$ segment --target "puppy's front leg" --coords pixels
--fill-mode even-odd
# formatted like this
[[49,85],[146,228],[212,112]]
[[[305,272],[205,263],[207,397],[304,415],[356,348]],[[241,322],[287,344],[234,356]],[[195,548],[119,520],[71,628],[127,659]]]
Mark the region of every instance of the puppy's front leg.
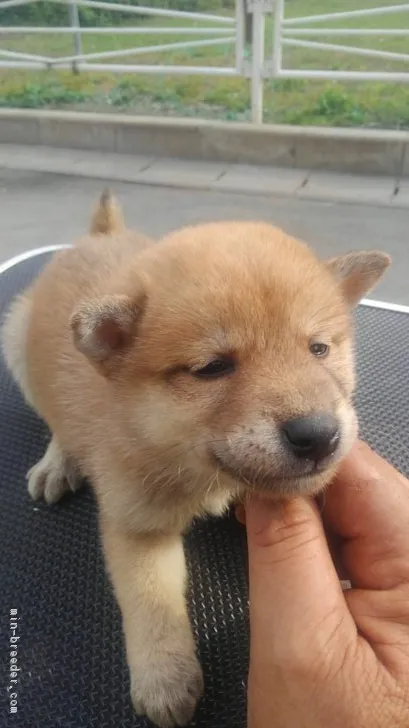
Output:
[[108,567],[122,614],[127,656],[130,671],[132,700],[136,711],[147,715],[156,724],[162,728],[169,728],[174,725],[183,726],[188,723],[194,712],[197,701],[203,690],[202,672],[195,653],[195,647],[187,613],[184,593],[186,572],[182,541],[180,535],[146,534],[142,535],[123,531],[109,521],[102,521],[103,542]]

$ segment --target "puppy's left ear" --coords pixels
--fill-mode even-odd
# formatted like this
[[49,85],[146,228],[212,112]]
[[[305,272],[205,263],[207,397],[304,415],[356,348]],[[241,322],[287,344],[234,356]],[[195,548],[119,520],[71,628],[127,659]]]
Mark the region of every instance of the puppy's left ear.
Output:
[[391,263],[391,258],[386,253],[375,251],[364,251],[360,252],[352,252],[326,261],[326,265],[338,282],[340,286],[345,299],[351,307],[354,307],[368,292],[374,288],[384,273]]

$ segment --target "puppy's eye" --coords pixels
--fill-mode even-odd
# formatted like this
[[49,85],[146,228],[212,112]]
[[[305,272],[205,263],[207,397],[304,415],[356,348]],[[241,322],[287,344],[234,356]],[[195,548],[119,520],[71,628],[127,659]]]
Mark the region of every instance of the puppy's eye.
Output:
[[222,358],[218,359],[215,359],[207,364],[205,367],[196,370],[192,370],[192,374],[197,378],[207,379],[220,378],[229,374],[235,370],[235,362],[230,358]]
[[330,347],[326,344],[321,342],[312,342],[309,346],[310,352],[316,357],[324,357],[328,355]]

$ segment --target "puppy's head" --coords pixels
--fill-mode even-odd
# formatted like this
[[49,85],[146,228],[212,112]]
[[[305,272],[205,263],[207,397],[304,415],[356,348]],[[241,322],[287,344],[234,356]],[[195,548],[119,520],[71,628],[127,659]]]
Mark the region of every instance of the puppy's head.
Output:
[[389,264],[389,257],[377,252],[354,253],[321,263],[308,247],[267,224],[245,223],[216,223],[185,229],[171,235],[142,255],[113,284],[112,292],[100,300],[85,302],[72,318],[76,344],[117,389],[122,415],[139,443],[162,466],[183,477],[184,471],[205,475],[189,487],[204,488],[213,473],[231,486],[233,482],[283,495],[317,491],[327,482],[357,435],[357,423],[351,399],[354,385],[353,346],[351,332],[351,309],[376,283]]

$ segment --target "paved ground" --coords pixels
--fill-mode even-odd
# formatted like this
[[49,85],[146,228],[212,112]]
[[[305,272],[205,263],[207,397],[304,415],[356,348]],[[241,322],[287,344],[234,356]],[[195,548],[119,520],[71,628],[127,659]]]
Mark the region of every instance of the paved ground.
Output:
[[[322,255],[331,255],[354,248],[378,248],[390,252],[394,260],[393,267],[372,297],[409,305],[409,210],[388,205],[337,203],[282,196],[194,190],[116,182],[111,185],[122,202],[129,222],[150,234],[156,236],[181,225],[219,219],[263,219],[283,227],[289,232],[303,238]],[[0,168],[0,261],[29,248],[69,242],[87,228],[90,210],[104,183],[100,180],[41,172]]]

